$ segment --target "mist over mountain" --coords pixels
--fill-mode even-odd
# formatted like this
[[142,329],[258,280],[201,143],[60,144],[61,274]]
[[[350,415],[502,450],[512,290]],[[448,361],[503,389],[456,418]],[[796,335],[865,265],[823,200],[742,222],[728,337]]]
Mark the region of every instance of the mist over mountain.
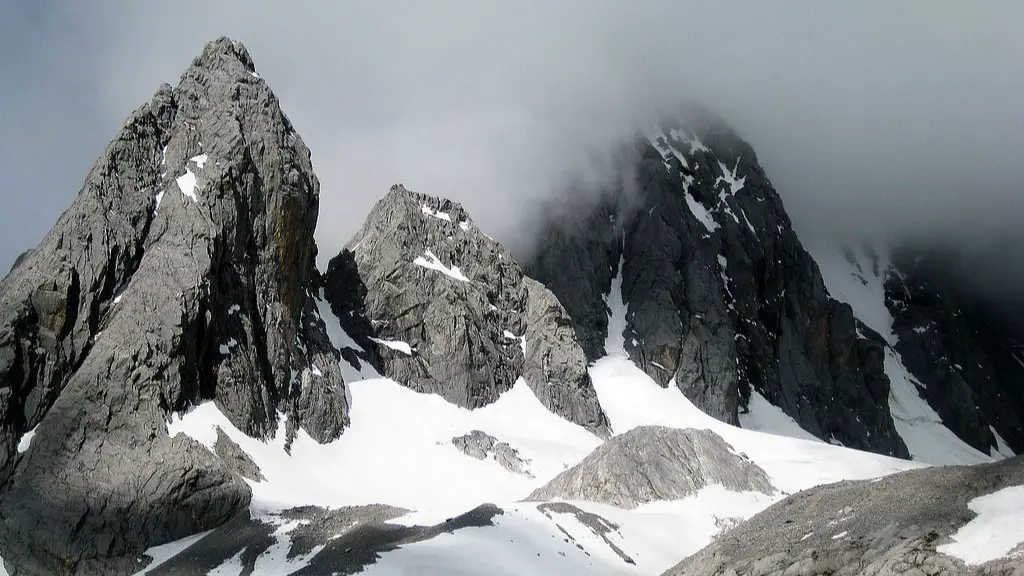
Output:
[[[970,5],[870,2],[836,6],[801,0],[780,6],[732,2],[627,3],[569,1],[550,6],[482,5],[462,0],[294,8],[236,2],[125,7],[112,1],[84,4],[67,1],[6,4],[0,22],[0,132],[0,171],[7,208],[0,216],[0,268],[7,268],[20,252],[35,244],[81,184],[81,177],[126,110],[148,97],[154,85],[175,79],[179,68],[205,40],[225,33],[245,40],[311,146],[324,191],[322,207],[331,224],[316,231],[323,255],[333,253],[353,234],[378,192],[397,182],[460,200],[497,237],[513,247],[532,241],[537,206],[578,180],[601,182],[616,175],[608,163],[611,147],[687,99],[698,99],[717,111],[752,144],[806,241],[856,235],[886,242],[942,243],[976,255],[974,248],[1000,241],[1000,269],[1020,270],[1020,237],[1011,237],[1024,210],[1024,110],[1018,104],[1024,89],[1024,41],[1013,26],[1024,18],[1024,7],[1009,0]],[[970,275],[986,290],[993,285],[1011,297],[1024,282],[1017,273]]]

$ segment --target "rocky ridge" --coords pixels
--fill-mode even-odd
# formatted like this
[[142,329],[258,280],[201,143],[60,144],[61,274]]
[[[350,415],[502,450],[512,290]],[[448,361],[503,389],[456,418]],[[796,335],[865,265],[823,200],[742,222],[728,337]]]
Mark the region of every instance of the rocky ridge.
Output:
[[887,402],[889,383],[885,374],[883,341],[858,324],[849,306],[829,298],[816,263],[800,244],[780,199],[757,160],[754,150],[720,119],[705,110],[691,106],[676,120],[666,121],[636,144],[636,189],[622,188],[580,217],[553,219],[524,268],[564,301],[573,300],[573,324],[592,361],[605,352],[597,346],[599,330],[606,329],[608,312],[604,299],[617,269],[622,278],[622,297],[628,308],[625,342],[630,358],[663,386],[676,385],[705,413],[734,424],[755,389],[814,435],[848,446],[903,457],[909,455],[894,426]]
[[574,336],[568,314],[551,292],[526,276],[503,246],[479,230],[462,206],[449,200],[413,192],[397,184],[376,204],[362,228],[339,255],[332,259],[325,277],[324,295],[341,324],[379,373],[419,392],[434,393],[459,406],[475,408],[491,404],[522,376],[541,402],[554,412],[601,435],[608,434],[607,420],[599,404],[588,374],[586,358]]

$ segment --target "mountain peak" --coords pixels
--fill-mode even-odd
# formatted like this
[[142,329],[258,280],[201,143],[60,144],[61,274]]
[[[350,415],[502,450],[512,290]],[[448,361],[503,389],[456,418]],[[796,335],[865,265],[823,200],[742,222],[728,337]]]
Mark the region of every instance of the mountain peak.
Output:
[[194,58],[191,68],[220,69],[229,70],[233,67],[240,65],[243,71],[249,73],[255,73],[255,65],[246,47],[241,42],[223,36],[207,43],[200,55]]

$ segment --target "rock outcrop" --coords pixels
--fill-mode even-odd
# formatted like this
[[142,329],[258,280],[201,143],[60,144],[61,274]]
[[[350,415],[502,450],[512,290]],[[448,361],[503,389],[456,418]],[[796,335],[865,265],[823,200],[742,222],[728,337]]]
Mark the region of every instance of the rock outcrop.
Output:
[[1018,457],[993,464],[913,470],[872,481],[843,482],[816,488],[791,496],[717,538],[712,544],[668,571],[667,575],[692,576],[713,575],[781,576],[795,574],[832,574],[836,576],[876,576],[896,574],[1020,575],[1022,564],[1020,558],[996,559],[981,565],[965,566],[961,560],[942,553],[939,549],[951,542],[951,536],[975,516],[967,506],[970,501],[1008,487],[1024,484],[1024,458]]
[[528,469],[529,461],[521,457],[518,451],[506,442],[499,441],[498,439],[479,430],[473,430],[468,434],[453,438],[452,442],[455,447],[468,456],[480,460],[491,457],[504,468],[513,473],[531,476]]
[[608,440],[578,464],[562,473],[530,495],[528,500],[584,500],[614,505],[623,508],[634,508],[641,504],[661,500],[679,500],[695,494],[703,488],[712,485],[720,485],[732,491],[755,491],[770,494],[776,492],[764,471],[744,456],[736,454],[720,436],[708,430],[680,429],[644,425]]
[[596,330],[607,326],[606,294],[621,260],[622,297],[627,306],[625,348],[631,358],[662,386],[677,385],[704,413],[734,424],[755,389],[817,437],[884,454],[908,456],[907,448],[896,433],[888,405],[889,380],[884,372],[881,340],[859,335],[852,309],[829,298],[816,263],[801,245],[782,204],[751,147],[718,118],[704,110],[690,108],[678,120],[668,121],[636,145],[635,182],[576,218],[553,218],[525,268],[563,301],[573,301],[572,320],[578,337],[592,361],[606,351],[596,345]]
[[[223,38],[207,45],[173,88],[166,85],[132,115],[91,170],[77,198],[38,247],[23,256],[0,286],[0,548],[11,574],[119,574],[137,570],[137,556],[148,547],[216,527],[247,507],[251,491],[220,458],[185,436],[167,437],[168,415],[202,400],[213,400],[236,427],[258,438],[275,434],[281,412],[286,413],[289,437],[301,428],[321,442],[337,438],[348,422],[348,405],[336,358],[309,291],[315,279],[313,233],[317,219],[319,186],[306,149],[242,45]],[[25,454],[15,452],[20,437],[30,429],[36,434]]]
[[366,353],[365,357],[381,374],[419,392],[434,393],[457,405],[473,409],[493,402],[522,376],[544,405],[565,418],[601,434],[607,432],[607,420],[600,407],[587,371],[586,358],[568,327],[569,316],[549,290],[527,278],[504,246],[479,231],[461,205],[448,200],[412,192],[398,185],[376,204],[361,229],[338,256],[331,260],[325,279],[325,296],[344,329]]

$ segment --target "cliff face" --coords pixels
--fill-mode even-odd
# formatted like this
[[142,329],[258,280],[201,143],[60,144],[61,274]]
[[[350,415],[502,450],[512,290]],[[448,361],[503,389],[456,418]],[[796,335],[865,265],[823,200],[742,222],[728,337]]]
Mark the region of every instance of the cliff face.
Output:
[[207,449],[184,437],[169,438],[165,427],[171,413],[211,398],[239,429],[259,438],[275,434],[281,413],[287,414],[289,435],[301,428],[321,442],[337,438],[348,421],[345,389],[323,324],[314,313],[314,241],[319,189],[306,149],[242,46],[225,38],[207,45],[174,88],[166,86],[132,115],[91,170],[76,200],[38,247],[23,257],[0,286],[0,480],[3,486],[0,539],[6,561],[19,573],[117,573],[136,569],[136,557],[144,548],[218,526],[247,506],[250,488]]
[[889,383],[883,369],[882,339],[860,328],[849,307],[830,298],[814,261],[799,242],[780,199],[760,165],[752,148],[717,117],[702,109],[689,108],[678,119],[665,122],[636,144],[636,191],[620,191],[577,218],[551,220],[526,267],[527,272],[550,287],[562,301],[571,301],[575,329],[591,361],[605,353],[598,337],[607,327],[606,297],[616,270],[621,274],[622,298],[628,308],[624,347],[631,358],[663,386],[674,385],[704,411],[724,421],[736,423],[753,390],[759,392],[815,435],[849,446],[904,457],[908,450],[895,432],[887,401]]

